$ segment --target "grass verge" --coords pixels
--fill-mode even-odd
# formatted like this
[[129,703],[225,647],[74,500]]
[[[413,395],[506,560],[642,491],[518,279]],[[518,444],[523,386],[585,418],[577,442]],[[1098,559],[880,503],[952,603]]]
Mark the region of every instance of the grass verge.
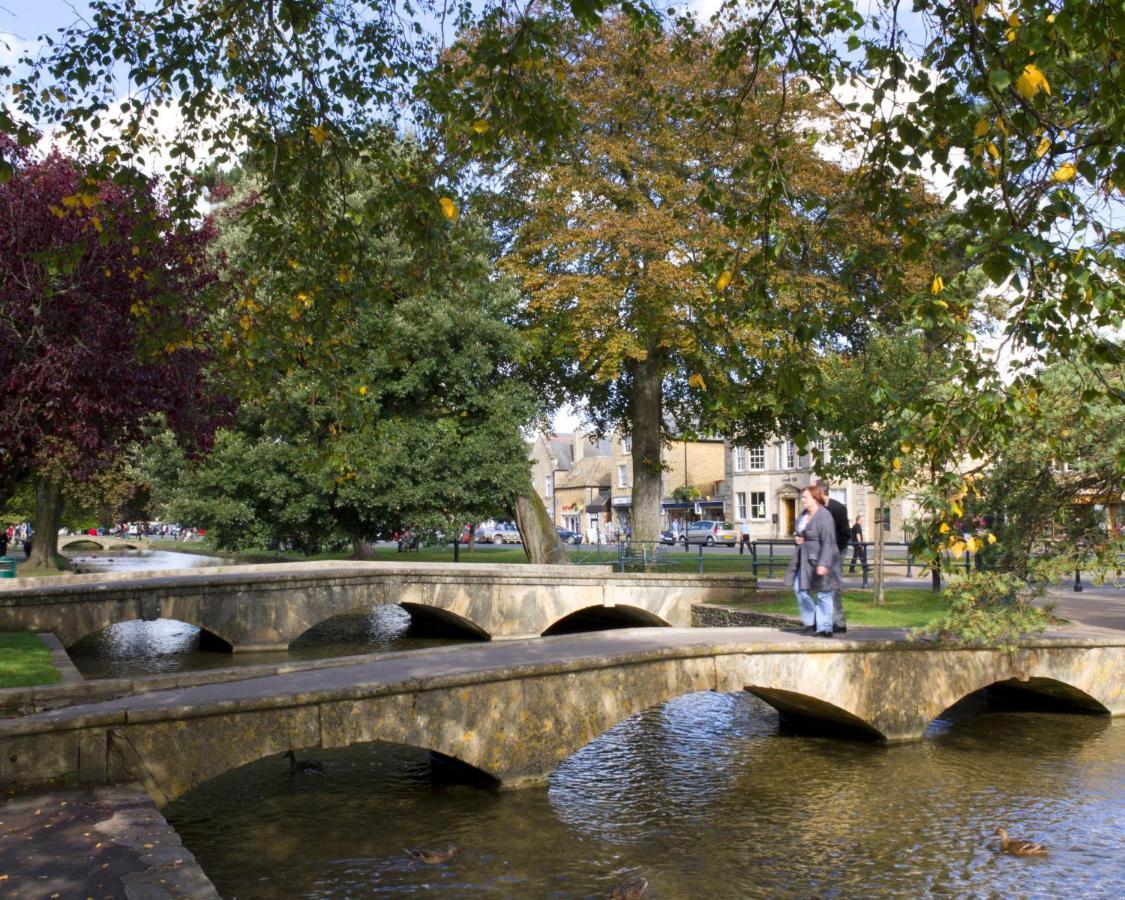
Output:
[[33,685],[58,683],[62,681],[61,675],[52,662],[50,651],[37,635],[32,633],[0,633],[0,689]]
[[[924,588],[894,588],[885,590],[885,604],[876,606],[874,600],[874,592],[870,590],[844,590],[844,602],[848,624],[877,627],[913,628],[924,625],[946,612],[948,605],[941,595]],[[776,601],[763,604],[744,604],[758,611],[797,616],[796,599],[791,593]]]

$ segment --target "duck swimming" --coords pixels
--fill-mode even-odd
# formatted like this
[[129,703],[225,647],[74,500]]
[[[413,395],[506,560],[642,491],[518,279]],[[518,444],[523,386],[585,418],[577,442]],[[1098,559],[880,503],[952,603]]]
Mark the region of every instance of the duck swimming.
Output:
[[610,900],[640,900],[647,894],[648,882],[646,878],[639,876],[635,876],[628,879],[615,887],[610,896]]
[[290,750],[285,753],[285,757],[289,760],[289,768],[290,774],[301,772],[308,773],[324,774],[323,764],[317,760],[298,760],[293,750]]
[[1018,856],[1041,856],[1049,854],[1047,848],[1041,844],[1019,839],[1010,839],[1005,828],[999,827],[994,832],[1001,837],[1001,847],[1002,851]]
[[404,851],[412,860],[429,864],[441,864],[450,861],[459,850],[458,846],[454,844],[449,846],[446,850],[423,849],[417,848],[406,848]]

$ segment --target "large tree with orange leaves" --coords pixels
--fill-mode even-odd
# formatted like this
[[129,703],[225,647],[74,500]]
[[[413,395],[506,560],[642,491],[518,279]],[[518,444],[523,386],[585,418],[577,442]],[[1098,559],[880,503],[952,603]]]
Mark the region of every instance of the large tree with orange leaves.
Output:
[[715,34],[683,24],[670,32],[640,29],[619,18],[590,33],[574,32],[568,53],[559,56],[559,78],[579,119],[572,141],[548,162],[519,165],[504,194],[519,198],[506,267],[520,277],[526,296],[526,333],[534,350],[532,367],[551,400],[581,404],[598,429],[618,428],[632,436],[634,536],[654,540],[660,528],[661,444],[677,433],[721,432],[737,439],[760,439],[783,420],[788,428],[815,427],[804,415],[819,353],[858,347],[880,318],[895,318],[902,274],[893,264],[893,246],[880,256],[868,252],[883,241],[878,225],[844,189],[845,175],[815,144],[826,136],[839,146],[830,103],[784,71],[763,66],[746,92],[747,71],[715,64]]

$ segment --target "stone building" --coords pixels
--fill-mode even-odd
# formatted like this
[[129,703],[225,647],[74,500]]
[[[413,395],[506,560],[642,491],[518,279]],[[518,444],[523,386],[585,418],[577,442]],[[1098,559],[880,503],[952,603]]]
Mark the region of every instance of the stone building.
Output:
[[[801,488],[808,484],[815,473],[812,454],[800,454],[794,441],[776,436],[761,445],[749,447],[727,445],[725,449],[724,516],[739,529],[743,522],[749,523],[751,540],[785,539],[791,536],[801,508],[799,498]],[[890,542],[904,541],[904,526],[916,512],[915,504],[907,497],[884,504],[870,486],[852,480],[829,484],[831,495],[846,505],[852,522],[859,516],[865,540],[875,541],[875,525],[881,516],[886,528],[884,539]]]

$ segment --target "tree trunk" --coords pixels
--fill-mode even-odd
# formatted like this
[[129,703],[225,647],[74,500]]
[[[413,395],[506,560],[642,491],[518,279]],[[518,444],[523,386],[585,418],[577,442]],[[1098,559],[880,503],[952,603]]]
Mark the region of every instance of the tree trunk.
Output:
[[651,353],[645,360],[635,363],[632,395],[630,405],[633,475],[632,502],[632,536],[634,540],[652,542],[659,541],[661,527],[663,410],[662,405],[662,362],[656,354]]
[[570,564],[569,556],[549,515],[540,497],[533,489],[529,489],[526,494],[517,497],[514,506],[514,514],[528,560],[534,564]]
[[931,567],[932,592],[936,594],[941,592],[942,586],[942,563],[939,551]]
[[353,559],[360,560],[375,560],[374,547],[370,542],[362,538],[355,538],[353,541]]
[[61,483],[46,477],[39,477],[36,482],[36,497],[33,527],[32,550],[28,563],[31,567],[47,569],[56,567],[55,557],[57,552],[58,532],[63,504]]

